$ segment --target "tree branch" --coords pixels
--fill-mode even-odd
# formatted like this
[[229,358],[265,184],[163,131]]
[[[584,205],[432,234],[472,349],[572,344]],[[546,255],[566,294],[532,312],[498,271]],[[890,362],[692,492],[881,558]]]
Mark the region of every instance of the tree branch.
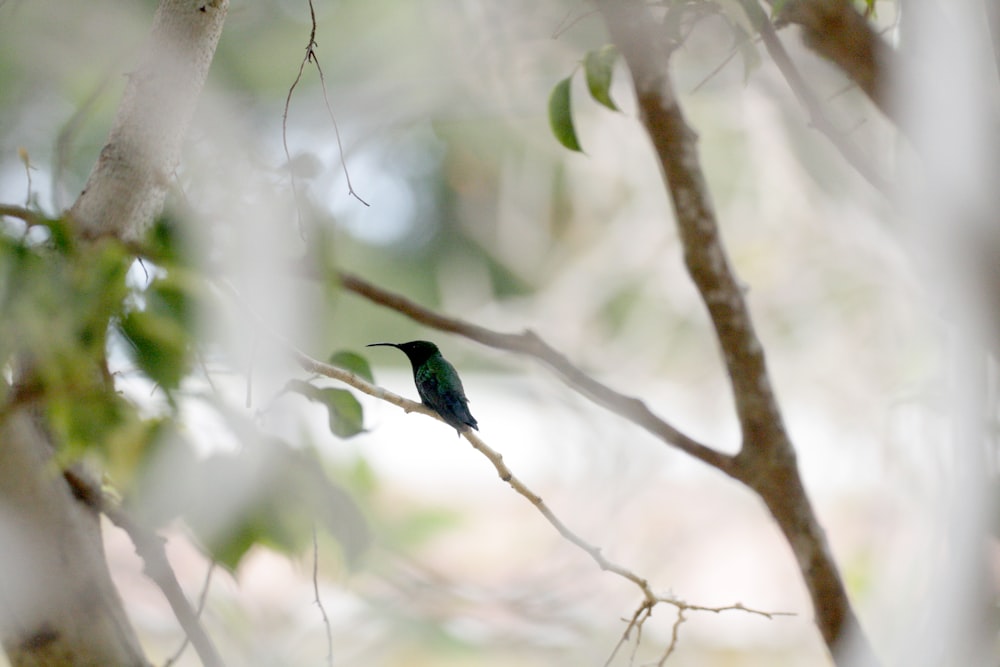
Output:
[[669,55],[662,40],[655,32],[655,22],[648,9],[633,1],[619,3],[603,0],[597,3],[604,14],[613,39],[631,70],[643,123],[656,151],[668,188],[683,246],[685,264],[709,312],[724,358],[743,435],[743,451],[769,449],[784,445],[788,449],[789,441],[766,367],[764,350],[756,334],[744,295],[744,290],[729,262],[716,221],[714,209],[700,165],[695,134],[686,124],[666,69]]
[[[604,556],[601,548],[585,540],[565,524],[551,509],[538,494],[534,492],[510,470],[500,453],[491,447],[476,433],[468,428],[460,433],[473,447],[487,458],[494,467],[500,479],[535,507],[561,537],[586,553],[601,570],[610,572],[634,584],[642,592],[643,599],[629,627],[635,627],[637,619],[643,611],[646,617],[650,615],[653,607],[661,603],[673,606],[682,614],[685,610],[718,613],[737,610],[771,619],[777,616],[794,615],[786,612],[767,612],[746,607],[740,603],[721,607],[712,607],[689,604],[672,596],[658,595],[652,589],[647,579]],[[303,370],[340,381],[364,393],[401,407],[406,413],[417,412],[444,422],[437,413],[420,403],[414,402],[371,383],[348,371],[319,361],[285,343]],[[629,631],[628,627],[623,636],[627,638]]]
[[596,380],[574,365],[562,354],[552,347],[533,331],[527,330],[519,334],[498,332],[463,320],[442,315],[396,293],[386,290],[352,274],[342,272],[337,275],[343,288],[372,302],[394,310],[425,326],[459,335],[487,346],[535,358],[550,368],[566,384],[602,407],[641,427],[664,442],[729,475],[734,475],[734,458],[711,448],[691,438],[652,412],[642,400],[616,391]]
[[846,660],[845,640],[853,640],[852,648],[860,651],[868,662],[874,662],[873,653],[858,624],[823,531],[814,512],[799,475],[795,453],[772,388],[762,345],[756,335],[742,286],[728,260],[696,148],[696,136],[684,118],[668,72],[669,55],[649,8],[639,0],[597,0],[612,38],[630,69],[642,122],[654,147],[670,197],[684,251],[685,265],[709,313],[731,383],[732,391],[744,441],[737,458],[734,476],[758,493],[769,509],[795,555],[812,600],[816,622],[835,660]]
[[29,209],[14,205],[0,204],[0,217],[11,217],[20,219],[29,226],[34,226],[42,224],[44,219],[41,215]]
[[223,667],[223,663],[213,643],[201,625],[198,615],[185,596],[166,556],[163,538],[133,520],[123,509],[112,503],[107,502],[99,486],[78,471],[66,470],[64,476],[78,499],[96,511],[104,514],[117,526],[128,534],[139,556],[143,560],[145,573],[162,591],[186,635],[190,640],[205,667]]
[[[543,499],[513,474],[500,453],[490,447],[478,434],[467,428],[460,433],[473,447],[488,459],[501,479],[536,508],[561,537],[583,551],[604,571],[608,571],[634,584],[644,596],[639,608],[648,616],[656,605],[662,603],[671,605],[678,609],[719,613],[723,611],[738,610],[768,618],[783,615],[793,615],[786,612],[766,612],[746,607],[739,603],[723,607],[709,607],[689,604],[672,596],[658,595],[652,589],[647,579],[605,557],[599,547],[582,538],[565,524],[548,506]],[[227,281],[219,283],[229,292],[240,306],[263,332],[289,352],[303,370],[339,381],[361,392],[402,408],[406,413],[417,412],[444,422],[437,412],[420,403],[416,403],[374,384],[347,370],[316,360],[267,327],[256,313],[252,311],[239,294]],[[447,319],[452,326],[468,327],[490,338],[520,340],[519,336],[493,332],[484,328],[443,317],[416,306],[402,297],[388,293],[380,293],[384,297],[391,297],[400,306],[407,304],[418,309],[421,314],[441,323]],[[357,286],[369,284],[354,279]],[[637,611],[632,624],[639,615]]]

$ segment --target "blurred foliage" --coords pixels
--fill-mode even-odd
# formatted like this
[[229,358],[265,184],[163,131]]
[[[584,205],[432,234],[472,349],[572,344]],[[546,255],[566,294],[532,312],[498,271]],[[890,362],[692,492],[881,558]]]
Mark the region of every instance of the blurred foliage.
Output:
[[351,392],[347,390],[328,387],[317,387],[307,382],[294,379],[288,381],[283,392],[297,393],[325,406],[328,412],[330,431],[339,437],[346,438],[356,435],[363,431],[363,408]]
[[[138,485],[145,491],[140,508],[142,518],[154,526],[162,526],[180,516],[213,560],[233,571],[252,546],[261,545],[292,555],[300,553],[311,542],[313,525],[325,529],[341,547],[348,565],[355,565],[370,543],[367,521],[351,496],[327,477],[313,451],[294,448],[278,439],[259,437],[236,452],[199,456],[187,441],[174,433],[172,437],[159,439],[159,448],[143,468],[144,477]],[[163,469],[171,470],[171,479],[163,480]]]
[[124,278],[131,257],[121,244],[106,238],[90,244],[77,243],[66,221],[48,220],[19,234],[0,233],[0,354],[0,361],[18,381],[17,392],[13,396],[4,382],[8,400],[17,400],[21,394],[42,405],[51,427],[66,449],[76,452],[105,443],[115,430],[126,426],[132,416],[124,401],[117,394],[105,359],[109,325],[120,313],[127,291]]
[[[212,558],[232,570],[251,547],[260,544],[294,555],[310,541],[313,524],[326,529],[341,546],[348,563],[355,564],[369,542],[366,519],[348,494],[324,475],[312,452],[275,440],[218,401],[207,401],[242,445],[236,453],[201,455],[182,434],[186,426],[179,408],[180,400],[193,396],[182,384],[191,376],[199,342],[198,312],[210,292],[206,276],[174,260],[186,256],[170,220],[158,221],[147,243],[136,249],[106,237],[94,242],[77,241],[70,222],[55,218],[26,229],[11,223],[0,235],[0,357],[14,384],[3,383],[3,412],[29,401],[42,407],[62,464],[84,457],[99,460],[128,503],[135,498],[142,513],[158,527],[180,516]],[[363,429],[363,408],[348,390],[315,387],[299,380],[292,388],[328,406],[332,434],[348,438]],[[119,392],[107,359],[120,346],[136,368],[128,374],[144,378],[165,397],[166,412],[153,418],[143,414],[150,409]],[[367,362],[357,354],[340,353],[333,360],[372,380]],[[133,275],[143,274],[145,281],[127,280],[129,266],[135,262]],[[244,501],[234,506],[226,500],[235,494]]]

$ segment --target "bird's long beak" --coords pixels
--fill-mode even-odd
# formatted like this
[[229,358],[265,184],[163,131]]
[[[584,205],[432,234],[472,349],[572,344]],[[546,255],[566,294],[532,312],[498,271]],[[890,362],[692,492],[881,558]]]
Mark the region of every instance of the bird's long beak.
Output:
[[372,343],[374,344],[369,344],[365,346],[367,347],[380,346],[389,346],[398,348],[399,346],[398,344],[392,343]]

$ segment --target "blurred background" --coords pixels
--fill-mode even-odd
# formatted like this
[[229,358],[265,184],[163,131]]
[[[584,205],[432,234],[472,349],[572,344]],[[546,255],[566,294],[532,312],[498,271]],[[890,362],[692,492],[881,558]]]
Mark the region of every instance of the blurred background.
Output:
[[[171,207],[188,212],[194,252],[238,288],[265,324],[320,360],[341,349],[364,353],[380,386],[416,400],[407,359],[392,348],[362,349],[369,342],[433,339],[461,373],[482,436],[573,530],[664,592],[694,604],[794,613],[769,619],[737,611],[688,614],[669,665],[813,665],[829,663],[791,552],[759,501],[736,484],[580,397],[539,364],[428,329],[319,280],[297,276],[296,266],[349,271],[438,311],[507,333],[533,329],[596,379],[635,396],[689,435],[729,453],[740,445],[731,396],[704,308],[685,273],[668,199],[620,63],[611,92],[621,114],[591,101],[579,70],[583,55],[608,41],[599,16],[584,2],[346,0],[316,3],[316,48],[335,127],[315,68],[308,64],[290,100],[286,127],[295,191],[281,140],[284,106],[309,41],[309,5],[285,0],[234,1],[171,197]],[[935,508],[951,493],[950,454],[942,445],[941,305],[928,291],[900,208],[858,176],[810,122],[761,47],[747,40],[736,3],[692,16],[670,67],[698,144],[732,262],[744,282],[807,485],[865,627],[887,665],[900,661],[923,617],[936,572],[926,555],[944,548]],[[321,453],[323,466],[363,510],[375,540],[359,562],[349,565],[336,541],[320,536],[318,590],[331,620],[335,665],[604,665],[641,598],[634,586],[600,570],[499,479],[487,461],[441,423],[362,396],[365,431],[347,440],[331,436],[323,407],[280,390],[300,370],[231,312],[210,312],[204,367],[185,381],[181,410],[189,439],[204,453],[239,448],[238,436],[208,408],[217,400],[272,435]],[[93,165],[149,29],[155,3],[5,1],[0,12],[0,202],[37,205],[54,216],[71,205]],[[232,665],[324,665],[327,641],[312,587],[312,545],[291,553],[256,545],[231,570],[213,569],[202,618]],[[793,29],[782,38],[833,119],[887,175],[907,156],[894,130],[838,72],[802,47]],[[126,536],[109,527],[106,539],[113,572],[152,661],[163,665],[184,638],[161,594],[147,580]],[[664,604],[611,662],[617,666],[658,660],[669,643],[676,612]],[[168,551],[190,599],[199,599],[210,563],[184,524],[170,526]],[[550,132],[545,107],[554,84],[573,73],[573,114],[584,153],[564,150]],[[130,375],[126,356],[112,352],[122,391],[153,413],[163,408],[151,384]],[[876,21],[893,34],[896,4],[878,1]],[[138,265],[129,274],[137,284],[150,278]],[[175,664],[200,664],[190,648]]]

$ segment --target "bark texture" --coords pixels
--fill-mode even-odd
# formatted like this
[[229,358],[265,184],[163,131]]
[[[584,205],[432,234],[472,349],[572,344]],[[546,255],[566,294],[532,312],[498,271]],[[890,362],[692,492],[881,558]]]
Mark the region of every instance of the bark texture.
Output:
[[139,240],[162,208],[170,180],[179,160],[182,143],[195,109],[220,37],[229,0],[163,0],[155,14],[149,46],[142,64],[131,73],[106,143],[84,189],[70,211],[85,236],[113,235],[128,241]]

